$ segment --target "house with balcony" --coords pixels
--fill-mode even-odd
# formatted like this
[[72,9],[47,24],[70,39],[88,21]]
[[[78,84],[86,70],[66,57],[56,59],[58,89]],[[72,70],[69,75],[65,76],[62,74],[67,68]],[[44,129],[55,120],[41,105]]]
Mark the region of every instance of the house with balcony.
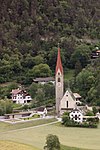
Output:
[[32,99],[30,95],[24,90],[22,90],[18,88],[19,89],[14,89],[12,90],[11,95],[13,103],[20,104],[26,104],[32,101]]

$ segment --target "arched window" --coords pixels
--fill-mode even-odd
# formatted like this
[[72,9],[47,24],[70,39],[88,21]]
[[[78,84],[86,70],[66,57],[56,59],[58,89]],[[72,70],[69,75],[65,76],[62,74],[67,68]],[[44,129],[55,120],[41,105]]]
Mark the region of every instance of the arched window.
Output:
[[60,78],[58,78],[58,82],[60,82]]
[[68,101],[66,101],[66,105],[68,109]]

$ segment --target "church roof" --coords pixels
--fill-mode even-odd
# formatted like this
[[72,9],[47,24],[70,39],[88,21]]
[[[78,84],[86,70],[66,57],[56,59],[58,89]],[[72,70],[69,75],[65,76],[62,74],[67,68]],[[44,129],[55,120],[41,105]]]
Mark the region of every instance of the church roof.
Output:
[[60,48],[58,48],[58,53],[56,66],[56,74],[59,68],[62,74],[63,73],[63,69],[62,65],[60,52]]

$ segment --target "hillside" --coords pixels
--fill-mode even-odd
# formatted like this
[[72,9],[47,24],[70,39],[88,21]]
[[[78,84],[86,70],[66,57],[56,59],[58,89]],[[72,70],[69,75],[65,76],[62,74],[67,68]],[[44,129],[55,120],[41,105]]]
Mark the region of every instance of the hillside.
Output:
[[[10,92],[12,88],[17,87],[16,82],[23,85],[28,87],[29,91],[33,91],[33,86],[35,89],[33,95],[37,93],[36,90],[40,88],[31,84],[34,78],[37,77],[54,76],[57,54],[57,48],[58,42],[60,43],[62,59],[63,67],[67,77],[69,75],[68,71],[75,70],[73,72],[75,79],[71,80],[70,87],[76,92],[80,92],[83,97],[87,102],[91,102],[95,98],[99,102],[99,96],[98,92],[99,86],[99,67],[100,61],[98,60],[94,62],[91,61],[91,54],[95,47],[100,47],[100,28],[99,24],[100,12],[100,1],[91,0],[87,1],[83,0],[37,0],[0,0],[0,16],[1,20],[0,27],[0,38],[1,36],[0,45],[0,83],[4,83],[11,82],[9,83],[15,82],[15,85],[4,88],[0,87],[0,97],[3,98],[6,96],[9,98]],[[87,67],[91,74],[88,74],[90,81],[86,81],[86,85],[90,85],[88,87],[84,87],[84,81],[79,81],[81,75],[77,77],[84,67]],[[52,87],[51,93],[47,95],[48,91],[47,92],[47,87],[43,87],[40,91],[45,91],[43,96],[43,92],[41,92],[42,97],[46,97],[46,100],[54,101],[54,87]],[[68,83],[65,83],[66,87],[68,86]],[[48,89],[51,88],[49,85]],[[93,95],[90,93],[93,92]],[[92,76],[92,80],[90,78]],[[93,81],[93,83],[89,82]]]
[[[26,80],[26,76],[29,77],[28,83],[31,76],[37,76],[33,74],[35,73],[30,73],[29,69],[30,70],[36,65],[41,63],[49,65],[51,70],[54,71],[55,67],[56,57],[57,51],[56,49],[58,41],[62,49],[63,62],[64,66],[68,67],[68,68],[72,67],[70,58],[73,53],[77,48],[77,45],[83,44],[84,46],[88,41],[91,47],[97,46],[100,36],[100,28],[99,24],[100,12],[100,5],[99,1],[92,0],[88,1],[80,0],[82,1],[68,0],[21,0],[0,0],[0,15],[1,21],[0,28],[1,32],[0,53],[0,83],[5,82],[16,79],[20,82]],[[45,76],[44,74],[40,76]]]

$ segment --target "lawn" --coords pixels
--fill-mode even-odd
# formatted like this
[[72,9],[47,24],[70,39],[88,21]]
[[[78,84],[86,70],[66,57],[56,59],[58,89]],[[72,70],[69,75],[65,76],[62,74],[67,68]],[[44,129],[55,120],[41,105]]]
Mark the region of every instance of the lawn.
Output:
[[0,141],[0,150],[40,150],[36,148],[35,148],[32,146],[27,145],[14,142],[8,141]]
[[0,122],[0,132],[5,132],[6,131],[19,129],[24,128],[35,126],[48,123],[56,121],[57,120],[53,118],[51,119],[47,119],[35,120],[31,120],[27,122],[25,122],[13,124],[8,123]]
[[[62,150],[82,150],[77,148],[79,148],[94,150],[100,150],[100,124],[99,127],[97,129],[81,128],[65,127],[54,125],[49,125],[47,126],[43,126],[30,128],[26,130],[26,129],[21,130],[13,131],[2,133],[0,135],[0,140],[10,140],[15,142],[15,141],[20,143],[20,142],[24,144],[30,145],[32,146],[40,149],[43,150],[43,148],[45,144],[46,136],[49,134],[54,134],[58,136],[61,144],[66,145],[64,146],[69,146],[69,147],[65,147],[63,146]],[[76,147],[76,148],[68,148],[70,147]]]
[[67,81],[71,79],[74,75],[74,71],[76,70],[71,69],[69,70],[68,68],[68,70],[64,72],[64,80]]

